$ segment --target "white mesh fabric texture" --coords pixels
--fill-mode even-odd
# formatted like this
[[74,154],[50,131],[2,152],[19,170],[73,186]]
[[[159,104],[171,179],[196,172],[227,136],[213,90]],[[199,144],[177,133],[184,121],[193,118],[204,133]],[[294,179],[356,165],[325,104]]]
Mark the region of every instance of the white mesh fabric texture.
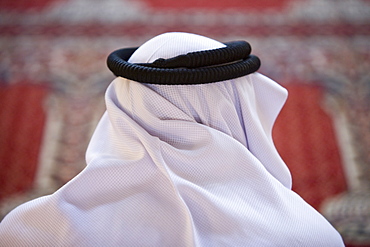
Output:
[[[273,81],[258,73],[232,80],[202,85],[174,86],[142,84],[119,77],[112,82],[106,93],[107,110],[97,127],[87,151],[87,167],[76,177],[52,195],[37,199],[20,206],[9,214],[0,225],[1,246],[312,246],[344,246],[341,237],[325,219],[291,190],[291,179],[289,171],[275,149],[271,135],[273,124],[286,99],[287,91]],[[152,62],[158,58],[167,58],[193,51],[221,48],[223,44],[208,38],[192,34],[180,33],[168,33],[156,37],[142,45],[131,57],[130,63]]]

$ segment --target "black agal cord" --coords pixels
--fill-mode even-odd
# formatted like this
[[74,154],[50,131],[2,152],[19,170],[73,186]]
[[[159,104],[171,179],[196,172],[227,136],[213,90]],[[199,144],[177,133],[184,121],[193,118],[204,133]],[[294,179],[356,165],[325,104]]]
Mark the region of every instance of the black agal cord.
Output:
[[196,84],[209,83],[233,79],[247,75],[258,70],[260,66],[260,61],[258,57],[251,54],[251,46],[246,41],[236,41],[234,42],[225,43],[226,47],[222,48],[193,52],[167,59],[160,58],[151,63],[138,63],[136,64],[127,62],[130,57],[138,47],[134,48],[130,48],[120,49],[113,52],[108,56],[107,61],[108,68],[117,76],[119,76],[142,83],[175,85]]

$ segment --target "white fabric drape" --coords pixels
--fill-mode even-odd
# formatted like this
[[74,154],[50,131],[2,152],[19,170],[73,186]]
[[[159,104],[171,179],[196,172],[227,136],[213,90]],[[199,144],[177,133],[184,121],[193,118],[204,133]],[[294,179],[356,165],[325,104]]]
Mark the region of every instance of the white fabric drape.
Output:
[[[55,193],[26,203],[13,210],[0,224],[0,246],[259,246],[344,246],[340,235],[322,216],[291,190],[291,177],[288,169],[275,148],[271,134],[273,124],[287,97],[287,91],[270,79],[257,72],[237,79],[208,84],[175,86],[142,84],[119,77],[112,82],[106,93],[106,111],[96,129],[87,151],[87,167],[78,175]],[[156,37],[143,44],[131,57],[130,62],[152,62],[158,58],[167,58],[193,51],[221,48],[223,44],[208,38],[192,34],[180,33],[167,33]]]

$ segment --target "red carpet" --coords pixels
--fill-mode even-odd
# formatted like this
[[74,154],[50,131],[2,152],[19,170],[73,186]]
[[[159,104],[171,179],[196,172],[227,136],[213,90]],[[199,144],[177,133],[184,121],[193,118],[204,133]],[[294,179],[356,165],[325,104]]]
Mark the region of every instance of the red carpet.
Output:
[[[159,11],[172,14],[170,23],[150,23],[118,21],[114,23],[101,21],[107,16],[101,16],[76,23],[59,21],[34,25],[26,25],[8,23],[0,26],[0,32],[4,31],[6,36],[18,41],[14,46],[15,55],[10,52],[9,58],[20,57],[16,51],[20,50],[22,55],[28,51],[33,58],[41,54],[42,59],[35,61],[35,68],[49,73],[50,62],[44,52],[49,50],[63,56],[64,49],[78,51],[81,40],[85,38],[83,47],[89,47],[90,43],[100,39],[102,43],[91,49],[91,57],[107,48],[105,44],[111,42],[101,37],[115,38],[119,37],[123,42],[139,44],[151,34],[179,29],[211,36],[212,35],[228,40],[238,37],[252,36],[261,54],[270,48],[267,40],[274,39],[281,43],[285,41],[287,46],[273,47],[264,54],[263,68],[267,76],[276,77],[282,83],[292,74],[290,69],[298,63],[303,63],[295,72],[298,78],[305,78],[310,72],[310,66],[317,66],[308,59],[299,60],[303,50],[300,46],[305,43],[300,41],[308,38],[314,41],[308,46],[315,46],[319,55],[322,48],[320,38],[311,39],[314,35],[334,38],[339,48],[335,52],[350,44],[342,41],[359,31],[364,38],[368,32],[361,23],[339,22],[304,22],[296,16],[285,22],[277,23],[279,28],[266,22],[266,15],[258,16],[264,21],[258,20],[253,23],[227,22],[211,26],[196,22],[176,21],[176,13],[188,8],[215,12],[237,10],[246,13],[250,12],[275,13],[287,11],[292,3],[306,3],[310,0],[291,1],[287,0],[278,1],[268,0],[253,1],[249,0],[210,1],[198,0],[181,1],[159,0],[143,0],[144,7],[149,6],[148,13]],[[317,88],[298,83],[288,87],[290,94],[287,104],[278,119],[274,134],[277,147],[292,172],[294,189],[317,209],[324,199],[345,190],[346,188],[338,146],[330,117],[322,110],[323,91]],[[32,186],[40,150],[40,145],[45,117],[42,106],[47,95],[47,89],[34,85],[16,85],[0,88],[0,172],[1,181],[0,200],[10,194],[26,190]],[[69,6],[74,0],[46,0],[24,1],[2,0],[0,4],[0,9],[22,11],[31,9],[37,13],[58,2]],[[84,54],[76,52],[75,58],[69,58],[68,62],[74,69],[71,74],[82,71],[88,61],[81,62],[75,61]],[[283,61],[287,64],[273,62],[280,59],[279,49],[294,53],[290,58]],[[28,42],[36,38],[51,46],[44,49],[30,46]],[[89,9],[82,9],[80,13],[67,11],[72,9],[62,7],[70,14],[77,13],[80,17],[89,14]],[[24,35],[27,39],[27,46],[18,40]],[[23,60],[15,65],[21,68]],[[227,18],[233,18],[231,13]],[[69,43],[64,41],[74,39]],[[9,70],[15,70],[10,65]],[[109,49],[117,44],[113,43]],[[7,63],[3,70],[7,70]],[[21,18],[21,14],[16,18]]]
[[342,167],[342,163],[331,119],[326,112],[322,109],[323,93],[321,89],[316,87],[301,85],[288,85],[289,96],[287,102],[277,120],[274,130],[274,140],[280,154],[290,169],[293,177],[293,189],[315,208],[319,208],[323,200],[346,190],[346,186],[345,179]]
[[32,187],[37,167],[45,119],[45,115],[43,111],[44,100],[47,94],[47,90],[43,87],[30,84],[21,84],[7,87],[0,87],[0,130],[0,167],[0,200],[8,196],[13,194],[27,191]]
[[200,0],[174,1],[168,0],[144,0],[150,7],[160,9],[170,9],[174,10],[183,9],[189,9],[194,8],[210,10],[215,10],[219,11],[227,9],[250,10],[266,11],[271,10],[281,10],[289,2],[292,0],[282,0],[278,1],[274,0],[261,0],[257,1],[239,0],[230,0],[226,1],[222,0],[216,0],[212,1]]

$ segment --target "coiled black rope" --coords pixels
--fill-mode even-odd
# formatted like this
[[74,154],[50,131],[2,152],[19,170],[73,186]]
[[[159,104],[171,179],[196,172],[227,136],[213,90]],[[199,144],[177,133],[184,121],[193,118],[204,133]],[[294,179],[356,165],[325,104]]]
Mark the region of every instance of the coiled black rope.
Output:
[[107,61],[108,68],[112,71],[114,75],[119,76],[142,83],[174,85],[195,84],[202,84],[228,80],[244,76],[252,73],[258,70],[260,66],[260,61],[258,57],[251,54],[251,46],[246,41],[237,41],[233,42],[225,43],[226,47],[215,49],[195,52],[191,52],[186,54],[167,59],[160,58],[151,63],[140,63],[136,64],[127,62],[129,58],[139,47],[120,49],[113,52],[108,56]]

